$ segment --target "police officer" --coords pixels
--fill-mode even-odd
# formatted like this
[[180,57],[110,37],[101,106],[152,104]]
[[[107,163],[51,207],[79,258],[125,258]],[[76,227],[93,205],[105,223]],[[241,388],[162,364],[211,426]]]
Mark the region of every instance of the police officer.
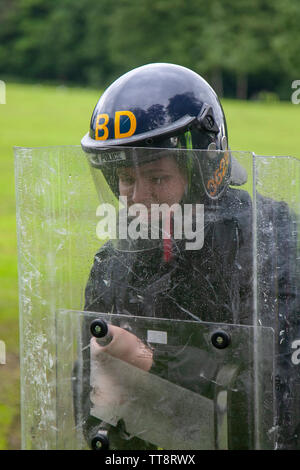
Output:
[[[169,236],[148,244],[142,240],[118,240],[116,244],[108,241],[96,255],[86,289],[85,310],[150,317],[246,325],[253,325],[253,300],[252,201],[248,193],[235,187],[246,183],[247,175],[229,150],[226,122],[219,99],[205,80],[193,71],[177,65],[159,63],[142,66],[120,77],[103,94],[95,107],[91,120],[90,130],[83,138],[81,144],[86,153],[99,191],[104,177],[116,197],[126,198],[127,205],[143,204],[149,217],[152,204],[189,206],[192,214],[192,225],[197,233],[195,208],[198,203],[204,205],[203,243],[200,250],[186,250],[186,239],[174,235],[174,213],[170,211],[167,231]],[[161,377],[165,377],[165,359],[139,340],[135,335],[116,326],[109,326],[113,340],[108,346],[100,346],[93,338],[90,343],[91,357],[96,361],[102,351]],[[89,441],[100,431],[108,436],[111,449],[150,449],[156,447],[136,437],[129,436],[122,422],[115,429],[88,416],[88,406],[85,400],[85,434]],[[252,423],[247,417],[249,404],[246,397],[245,410],[240,410],[241,396],[233,403],[230,416],[232,433],[229,439],[229,448],[252,448],[254,443]],[[168,380],[187,388],[199,391],[188,371],[197,369],[197,363],[204,360],[187,347],[185,351],[178,351],[172,359],[177,368],[171,369],[168,365]],[[265,291],[271,302],[281,298],[274,280],[267,276],[266,270]],[[266,221],[274,211],[288,218],[287,208],[272,203],[266,208]],[[203,387],[200,392],[209,397],[213,396],[213,387]],[[233,428],[240,418],[247,426]],[[258,204],[263,210],[266,201],[258,199]],[[283,262],[282,279],[287,268]],[[85,375],[89,376],[89,358]],[[90,338],[87,334],[84,341],[89,344]],[[290,440],[294,431],[288,429]],[[281,387],[287,390],[287,383]]]

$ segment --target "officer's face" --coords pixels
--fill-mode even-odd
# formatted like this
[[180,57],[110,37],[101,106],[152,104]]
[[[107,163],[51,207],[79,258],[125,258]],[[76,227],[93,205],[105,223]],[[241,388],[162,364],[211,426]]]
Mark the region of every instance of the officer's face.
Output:
[[147,209],[151,209],[151,204],[167,204],[170,206],[175,203],[179,203],[182,200],[187,182],[187,178],[180,169],[173,157],[165,157],[158,160],[136,167],[122,168],[118,171],[120,196],[126,196],[128,206],[139,203],[147,207]]

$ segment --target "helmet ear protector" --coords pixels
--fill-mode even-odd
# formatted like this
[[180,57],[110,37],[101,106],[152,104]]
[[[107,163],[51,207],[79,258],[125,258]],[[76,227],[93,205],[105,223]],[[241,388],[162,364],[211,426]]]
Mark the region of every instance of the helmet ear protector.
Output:
[[209,132],[218,133],[219,133],[220,130],[215,120],[213,111],[212,107],[205,103],[204,104],[199,114],[196,118],[198,124],[200,128],[205,130]]

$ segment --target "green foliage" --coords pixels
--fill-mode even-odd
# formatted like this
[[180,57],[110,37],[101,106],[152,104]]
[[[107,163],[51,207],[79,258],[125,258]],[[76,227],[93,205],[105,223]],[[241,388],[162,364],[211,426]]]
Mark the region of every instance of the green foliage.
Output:
[[284,69],[288,70],[290,74],[294,79],[299,78],[300,69],[299,38],[300,10],[300,4],[298,1],[290,0],[280,1],[282,0],[276,0],[274,3],[275,16],[274,14],[274,25],[275,33],[272,39],[272,43],[274,50],[277,55],[278,61]]
[[299,0],[212,0],[172,0],[119,0],[100,0],[96,3],[89,0],[0,0],[0,77],[18,77],[18,79],[55,81],[61,83],[77,83],[98,87],[103,86],[131,68],[154,61],[177,63],[191,68],[205,76],[221,94],[245,98],[262,90],[275,92],[285,99],[290,97],[290,82],[298,78],[300,67],[299,57],[300,43],[299,29],[300,5]]

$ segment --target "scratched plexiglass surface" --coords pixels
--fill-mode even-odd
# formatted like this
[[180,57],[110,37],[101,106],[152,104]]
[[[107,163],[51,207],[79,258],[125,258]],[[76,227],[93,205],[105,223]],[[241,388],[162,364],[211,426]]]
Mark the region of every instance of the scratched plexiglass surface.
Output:
[[[249,448],[274,448],[273,436],[268,436],[268,430],[272,428],[273,418],[273,330],[262,326],[258,332],[254,327],[246,326],[154,318],[81,311],[61,310],[57,312],[57,328],[61,336],[57,351],[57,413],[58,445],[64,448],[86,448],[101,433],[109,441],[109,450],[127,450],[132,449],[203,450]],[[92,326],[94,321],[104,320],[108,326],[119,326],[134,335],[146,346],[152,349],[154,366],[147,372],[132,363],[97,350],[93,344]],[[254,346],[259,339],[263,348],[264,360],[253,368]],[[258,404],[252,384],[259,382],[265,405],[257,415],[256,410]],[[259,442],[255,442],[255,427],[260,430]],[[215,346],[223,339],[225,347],[221,348]],[[69,399],[72,389],[74,398],[73,402]],[[230,343],[226,346],[228,337]]]
[[15,149],[18,246],[21,369],[21,385],[22,447],[28,449],[49,449],[56,448],[56,348],[59,341],[55,331],[55,312],[58,307],[82,308],[84,300],[84,288],[94,254],[99,246],[99,241],[95,236],[95,226],[97,222],[95,215],[98,200],[84,155],[79,147],[51,147],[53,148]]
[[[117,208],[116,195],[109,189],[103,172],[90,171],[84,154],[79,147],[55,147],[36,149],[16,149],[16,178],[20,307],[22,435],[23,448],[48,449],[88,448],[88,443],[84,435],[82,410],[74,397],[74,382],[79,389],[87,383],[73,371],[86,361],[82,350],[82,311],[108,312],[136,317],[161,318],[177,324],[188,322],[202,324],[227,325],[235,335],[240,330],[246,351],[241,351],[241,341],[236,351],[227,349],[227,357],[244,357],[241,370],[246,362],[246,382],[241,371],[241,383],[248,383],[253,406],[241,401],[241,412],[249,411],[252,421],[246,447],[255,448],[295,447],[298,418],[298,357],[299,337],[297,318],[299,259],[295,242],[298,233],[299,203],[299,161],[291,158],[257,157],[248,152],[233,152],[234,156],[248,172],[248,180],[241,186],[232,187],[217,204],[204,205],[205,236],[202,250],[179,250],[180,244],[171,239],[176,249],[173,258],[164,261],[158,269],[150,267],[161,260],[161,255],[152,257],[151,250],[123,250],[121,245],[98,238],[99,204],[108,203]],[[239,431],[228,431],[228,422],[222,420],[227,438],[217,445],[239,448]],[[198,161],[207,157],[207,152],[193,151]],[[216,185],[220,177],[221,166],[213,177]],[[285,256],[281,255],[283,243]]]
[[300,423],[300,310],[300,231],[299,227],[300,217],[300,160],[292,157],[256,156],[254,171],[254,191],[255,216],[254,220],[255,265],[255,290],[256,305],[254,322],[258,325],[270,326],[274,329],[275,343],[275,387],[276,391],[274,428],[269,431],[274,433],[276,449],[300,449],[300,437],[299,433]]

